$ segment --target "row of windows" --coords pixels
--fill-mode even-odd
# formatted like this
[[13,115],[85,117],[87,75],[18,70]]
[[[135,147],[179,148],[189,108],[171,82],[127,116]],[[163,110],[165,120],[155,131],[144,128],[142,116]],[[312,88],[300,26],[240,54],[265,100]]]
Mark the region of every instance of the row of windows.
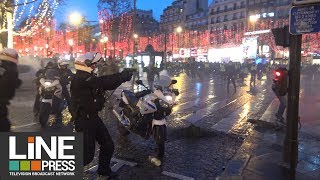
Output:
[[137,14],[137,17],[145,18],[149,18],[153,16],[142,14]]
[[239,22],[241,23],[225,24],[221,26],[213,26],[210,28],[211,32],[215,31],[226,30],[243,30],[245,26],[244,27],[244,22]]
[[164,23],[177,21],[182,19],[182,17],[178,16],[174,16],[170,17],[166,19],[162,19],[161,22]]
[[207,17],[207,14],[204,12],[200,13],[199,13],[187,16],[186,18],[187,20],[190,19],[194,19]]
[[173,9],[168,9],[170,10],[165,11],[164,15],[170,15],[174,14],[181,13],[183,12],[183,8],[171,8]]
[[232,4],[231,6],[229,5],[219,6],[211,10],[211,14],[219,13],[229,11],[238,9],[245,8],[246,5],[244,1],[243,1],[239,3],[234,3],[232,7]]
[[218,16],[215,20],[215,18],[211,18],[210,22],[211,20],[211,22],[215,22],[216,19],[216,22],[220,22],[225,21],[238,19],[245,18],[245,12],[238,12],[240,13],[235,13],[227,15],[222,16]]
[[191,22],[186,24],[187,27],[192,26],[200,26],[207,25],[207,21],[203,20],[203,21],[198,22],[200,21],[195,22]]
[[246,17],[244,16],[235,16],[233,17],[221,19],[216,19],[216,22],[214,18],[212,18],[210,22],[211,24],[225,22],[235,20],[242,19]]
[[249,7],[253,7],[258,5],[259,6],[282,6],[291,4],[292,0],[277,0],[279,1],[275,0],[249,0]]

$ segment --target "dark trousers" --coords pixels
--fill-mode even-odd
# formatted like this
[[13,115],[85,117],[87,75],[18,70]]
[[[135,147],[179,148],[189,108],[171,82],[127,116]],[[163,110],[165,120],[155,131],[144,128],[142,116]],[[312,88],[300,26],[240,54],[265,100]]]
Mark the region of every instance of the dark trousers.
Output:
[[287,102],[285,101],[287,101],[286,96],[277,96],[279,100],[280,104],[279,105],[278,110],[276,114],[277,117],[282,119],[283,117],[283,115],[285,111]]
[[250,84],[251,87],[253,82],[253,87],[257,86],[256,85],[256,73],[251,73]]
[[234,87],[234,91],[236,91],[236,87],[235,78],[234,76],[228,76],[227,79],[227,92],[229,92],[229,86],[231,81]]
[[8,112],[7,105],[3,103],[2,105],[0,102],[0,132],[9,132],[10,130],[10,126],[11,126],[10,122],[8,118]]
[[38,116],[40,108],[40,96],[39,91],[36,95],[34,104],[33,108],[33,112],[35,117]]
[[95,154],[95,142],[97,141],[100,146],[99,156],[98,169],[98,174],[101,175],[110,175],[111,172],[110,163],[114,150],[114,144],[108,130],[103,122],[98,115],[92,115],[88,117],[89,116],[79,115],[81,116],[77,119],[75,123],[79,123],[80,128],[77,130],[83,132],[84,142],[84,165],[86,165],[90,163],[93,159]]

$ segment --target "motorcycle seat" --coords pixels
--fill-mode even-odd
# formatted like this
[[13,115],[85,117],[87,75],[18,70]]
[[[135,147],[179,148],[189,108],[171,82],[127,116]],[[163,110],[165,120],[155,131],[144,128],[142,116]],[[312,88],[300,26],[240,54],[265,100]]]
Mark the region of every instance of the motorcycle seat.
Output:
[[124,90],[123,93],[124,95],[128,101],[128,102],[131,107],[135,107],[137,104],[139,100],[135,95],[133,92],[126,90]]

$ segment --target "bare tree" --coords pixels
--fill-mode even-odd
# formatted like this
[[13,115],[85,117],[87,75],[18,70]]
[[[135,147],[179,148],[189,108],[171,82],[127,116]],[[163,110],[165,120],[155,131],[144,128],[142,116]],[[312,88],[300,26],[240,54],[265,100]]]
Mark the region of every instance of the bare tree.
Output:
[[115,44],[118,39],[120,35],[119,24],[120,26],[120,16],[126,12],[131,11],[133,6],[133,0],[99,0],[98,5],[99,10],[107,10],[108,14],[108,18],[107,16],[105,20],[108,21],[104,23],[110,23],[110,29],[105,30],[109,35],[113,44],[113,56],[115,56]]

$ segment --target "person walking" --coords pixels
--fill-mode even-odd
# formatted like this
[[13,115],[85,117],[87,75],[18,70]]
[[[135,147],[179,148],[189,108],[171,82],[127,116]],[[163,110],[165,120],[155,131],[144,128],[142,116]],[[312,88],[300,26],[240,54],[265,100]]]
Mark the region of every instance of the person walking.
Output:
[[234,87],[234,93],[236,93],[236,85],[235,81],[236,77],[236,70],[234,65],[230,60],[229,62],[226,66],[226,70],[227,82],[227,91],[229,94],[229,86],[231,81]]
[[[256,82],[257,68],[255,64],[256,63],[252,63],[250,67],[250,76],[251,74],[250,83],[250,88],[255,87],[256,86]],[[252,85],[253,82],[253,87]]]

